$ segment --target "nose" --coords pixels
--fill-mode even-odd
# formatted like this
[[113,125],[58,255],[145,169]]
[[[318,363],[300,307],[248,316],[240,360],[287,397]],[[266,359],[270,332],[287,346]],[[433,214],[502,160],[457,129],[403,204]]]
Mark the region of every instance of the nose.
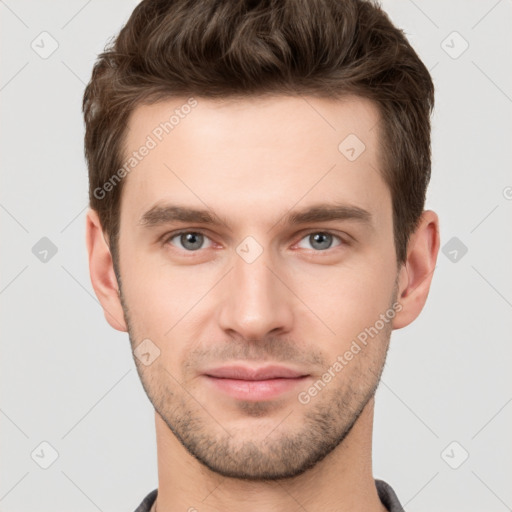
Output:
[[285,283],[288,279],[285,273],[281,272],[272,265],[268,252],[264,251],[256,260],[249,263],[237,254],[234,254],[234,268],[229,273],[225,282],[218,315],[219,327],[230,336],[236,335],[248,340],[263,340],[266,336],[287,333],[292,329],[294,317],[293,312],[293,294]]

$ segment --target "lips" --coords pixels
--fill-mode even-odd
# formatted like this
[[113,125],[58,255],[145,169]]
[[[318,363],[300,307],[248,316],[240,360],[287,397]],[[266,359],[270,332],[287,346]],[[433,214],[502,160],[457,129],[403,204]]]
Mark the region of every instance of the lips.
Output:
[[232,365],[207,370],[203,375],[207,383],[215,391],[239,400],[254,401],[267,401],[276,398],[292,391],[309,377],[309,374],[290,368],[276,365],[262,366],[256,368],[238,365]]
[[253,381],[258,381],[274,379],[292,379],[306,376],[307,374],[286,367],[278,366],[271,366],[255,368],[240,366],[226,366],[206,371],[205,375],[212,377],[218,378]]

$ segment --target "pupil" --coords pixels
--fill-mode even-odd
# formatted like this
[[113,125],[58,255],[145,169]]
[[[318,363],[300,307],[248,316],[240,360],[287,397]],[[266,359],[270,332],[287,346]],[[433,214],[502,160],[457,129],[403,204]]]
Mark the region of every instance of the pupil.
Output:
[[331,244],[330,235],[325,233],[317,233],[313,235],[312,234],[313,241],[312,245],[314,246],[315,243],[320,245],[320,247],[317,246],[318,249],[324,250],[330,247]]
[[201,235],[197,233],[187,233],[181,235],[181,241],[182,245],[186,248],[195,249],[200,247],[201,245]]

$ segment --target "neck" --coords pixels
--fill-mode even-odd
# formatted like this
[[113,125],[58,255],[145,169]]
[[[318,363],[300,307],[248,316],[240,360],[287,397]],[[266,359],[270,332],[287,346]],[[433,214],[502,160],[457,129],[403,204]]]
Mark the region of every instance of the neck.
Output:
[[255,512],[263,510],[270,512],[283,512],[296,509],[317,512],[334,509],[340,512],[363,510],[370,512],[387,512],[379,499],[372,474],[372,461],[371,457],[374,401],[373,397],[368,403],[348,435],[338,447],[314,467],[297,477],[273,481],[250,481],[224,477],[209,470],[188,453],[156,412],[155,417],[157,442],[159,487],[156,505],[158,512],[191,511]]

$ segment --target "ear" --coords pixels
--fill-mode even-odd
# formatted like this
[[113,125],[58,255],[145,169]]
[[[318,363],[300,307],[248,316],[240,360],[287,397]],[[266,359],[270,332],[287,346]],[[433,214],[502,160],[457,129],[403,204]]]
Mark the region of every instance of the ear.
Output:
[[86,241],[89,263],[89,267],[91,282],[97,297],[103,309],[106,320],[113,328],[120,331],[127,332],[127,328],[121,303],[118,284],[115,274],[110,249],[105,239],[99,218],[96,211],[89,209],[86,218]]
[[418,227],[410,238],[407,251],[407,260],[400,270],[399,275],[399,285],[397,299],[403,308],[398,311],[393,320],[393,329],[399,329],[410,324],[418,317],[426,302],[435,268],[440,244],[438,216],[434,211],[427,210],[422,213]]

